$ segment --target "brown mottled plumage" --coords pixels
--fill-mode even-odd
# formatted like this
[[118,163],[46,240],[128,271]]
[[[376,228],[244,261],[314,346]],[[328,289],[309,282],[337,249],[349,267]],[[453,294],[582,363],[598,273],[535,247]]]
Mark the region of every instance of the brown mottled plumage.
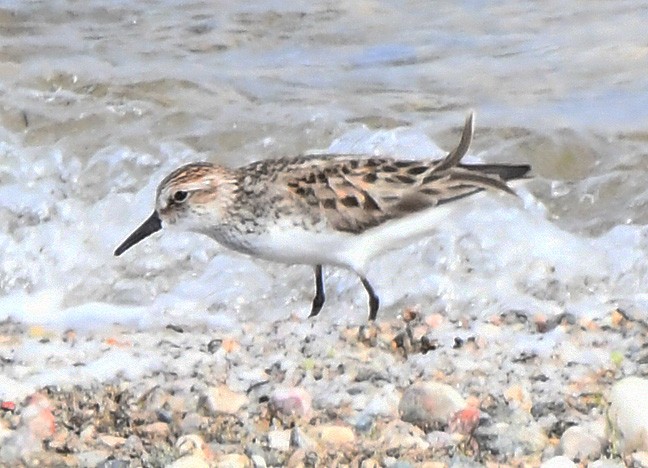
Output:
[[263,258],[288,263],[305,263],[315,266],[316,294],[310,316],[317,315],[324,301],[322,264],[332,264],[349,268],[358,273],[370,297],[370,319],[375,319],[379,300],[364,274],[371,257],[430,231],[445,213],[440,206],[487,189],[514,194],[505,182],[525,176],[531,167],[527,165],[478,164],[460,164],[469,147],[473,133],[473,114],[466,121],[459,145],[443,159],[428,161],[397,160],[385,157],[360,157],[352,155],[322,155],[261,161],[236,169],[229,169],[208,163],[193,163],[176,169],[161,182],[157,192],[156,210],[150,218],[118,247],[114,254],[119,255],[136,243],[161,228],[162,224],[179,224],[185,229],[206,234],[229,248]]

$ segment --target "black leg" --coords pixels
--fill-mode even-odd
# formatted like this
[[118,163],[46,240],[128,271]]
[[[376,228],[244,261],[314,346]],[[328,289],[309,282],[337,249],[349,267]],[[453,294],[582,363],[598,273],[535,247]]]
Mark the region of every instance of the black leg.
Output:
[[315,276],[315,287],[316,289],[315,296],[312,303],[312,309],[309,318],[313,317],[318,315],[325,301],[324,287],[323,282],[322,265],[316,265],[314,270]]
[[369,297],[369,320],[374,321],[376,318],[379,306],[379,299],[375,292],[373,288],[366,278],[360,276],[361,281],[367,292]]

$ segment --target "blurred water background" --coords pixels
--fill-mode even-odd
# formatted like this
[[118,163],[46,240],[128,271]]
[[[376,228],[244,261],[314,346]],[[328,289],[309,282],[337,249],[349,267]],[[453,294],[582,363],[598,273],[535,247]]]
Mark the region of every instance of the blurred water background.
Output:
[[[312,291],[310,267],[274,265],[229,252],[201,236],[166,233],[151,238],[116,260],[113,248],[151,212],[156,185],[167,172],[185,161],[204,160],[236,166],[260,159],[326,149],[425,158],[453,148],[468,109],[477,111],[477,129],[471,155],[482,160],[533,164],[535,178],[519,188],[523,202],[492,196],[458,206],[456,216],[429,238],[379,259],[370,275],[390,315],[409,305],[476,317],[513,309],[529,312],[599,314],[621,303],[645,312],[648,182],[648,2],[631,1],[406,1],[371,0],[326,2],[120,1],[4,1],[0,3],[0,318],[63,326],[95,326],[117,322],[145,328],[170,322],[203,322],[214,327],[236,326],[237,320],[263,320],[308,314]],[[354,275],[331,269],[326,276],[330,299],[318,320],[365,321],[365,296]]]

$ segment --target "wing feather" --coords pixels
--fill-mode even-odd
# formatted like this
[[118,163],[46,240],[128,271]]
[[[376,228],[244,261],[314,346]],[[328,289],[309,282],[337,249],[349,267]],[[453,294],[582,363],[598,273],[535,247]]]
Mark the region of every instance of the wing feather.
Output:
[[275,172],[276,180],[288,190],[297,206],[309,211],[309,216],[318,216],[336,230],[355,233],[359,233],[393,219],[472,195],[483,190],[488,189],[514,194],[504,180],[521,177],[531,168],[526,166],[500,165],[496,164],[480,165],[459,164],[471,144],[474,127],[474,120],[472,112],[466,119],[459,145],[443,159],[430,161],[395,160],[390,158],[362,157],[350,155],[322,155],[285,160],[281,169]]

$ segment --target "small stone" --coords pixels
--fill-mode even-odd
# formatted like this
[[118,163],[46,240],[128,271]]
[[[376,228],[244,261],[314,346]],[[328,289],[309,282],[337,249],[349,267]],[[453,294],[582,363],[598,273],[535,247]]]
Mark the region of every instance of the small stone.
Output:
[[611,322],[613,326],[617,327],[621,325],[626,319],[627,317],[620,310],[616,309],[614,310],[613,310],[610,316],[610,322]]
[[572,460],[577,461],[593,460],[599,457],[603,449],[603,445],[599,439],[588,430],[580,426],[573,426],[566,429],[560,440],[560,445],[563,455]]
[[207,348],[208,352],[212,354],[216,353],[221,347],[223,339],[219,338],[215,338],[217,339],[213,339],[208,343]]
[[116,448],[120,447],[125,444],[127,438],[117,436],[107,435],[102,435],[97,439],[100,443],[110,448]]
[[390,468],[414,468],[413,464],[407,461],[397,460],[396,459],[393,463],[385,464]]
[[3,440],[8,438],[10,437],[14,434],[14,430],[9,429],[8,424],[8,422],[1,419],[0,420],[0,447]]
[[230,338],[225,338],[222,343],[221,346],[224,351],[228,353],[230,353],[234,352],[240,348],[240,344],[239,343],[236,339]]
[[375,346],[377,341],[378,329],[376,325],[373,322],[367,325],[362,325],[358,328],[358,332],[357,337],[358,341],[365,344],[369,346]]
[[129,460],[109,459],[99,464],[96,468],[130,468],[131,464]]
[[544,462],[540,465],[540,468],[575,468],[577,465],[569,458],[565,456],[561,455],[562,456],[556,456],[549,459]]
[[292,455],[290,456],[285,464],[286,468],[300,468],[305,466],[304,461],[306,457],[306,453],[304,449],[299,449],[294,451]]
[[632,462],[632,466],[639,468],[648,468],[648,451],[637,451],[632,454],[631,458]]
[[610,405],[608,410],[609,436],[612,443],[617,445],[619,451],[625,455],[629,455],[635,451],[648,451],[648,379],[632,376],[623,379],[615,383],[610,394]]
[[96,427],[93,425],[89,425],[83,429],[80,433],[80,438],[81,442],[87,444],[94,441],[96,438]]
[[374,414],[361,413],[356,420],[354,424],[355,429],[360,432],[369,432],[374,425],[376,418]]
[[603,458],[587,464],[587,468],[627,468],[627,465],[623,461]]
[[417,463],[417,467],[422,468],[446,468],[448,465],[446,463],[438,461],[428,461],[418,465]]
[[61,340],[66,343],[75,344],[77,340],[77,335],[76,331],[69,329],[63,333]]
[[519,455],[541,454],[547,447],[548,441],[545,431],[541,425],[533,419],[529,413],[519,410],[508,412],[505,421],[494,421],[491,423],[478,426],[473,435],[478,442],[488,450],[498,453],[515,453]]
[[208,407],[211,413],[216,415],[221,414],[235,414],[249,401],[246,395],[234,392],[225,385],[222,385],[217,387],[213,387],[207,390],[206,399]]
[[[524,449],[528,453],[536,453],[541,451],[547,445],[548,441],[546,434],[540,425],[536,422],[531,422],[525,426],[519,427],[516,430],[511,427],[516,433],[517,438],[516,442],[520,451]],[[516,439],[509,434],[509,440],[512,441]]]
[[376,460],[372,459],[366,459],[361,462],[360,467],[361,468],[379,468],[380,464]]
[[189,434],[180,437],[176,442],[175,447],[180,455],[194,455],[199,457],[204,460],[213,460],[214,455],[209,445],[205,443],[204,439],[199,434]]
[[292,388],[275,389],[270,396],[269,404],[271,409],[276,412],[288,416],[296,415],[297,416],[306,416],[310,413],[312,400],[311,395],[305,389],[297,387]]
[[291,431],[290,440],[290,446],[296,448],[312,449],[316,447],[316,443],[309,438],[299,427],[295,426]]
[[530,412],[533,405],[530,394],[527,389],[518,384],[508,387],[504,392],[504,397],[509,404],[513,408],[520,408],[524,410]]
[[173,422],[173,413],[170,411],[165,409],[161,409],[156,411],[156,413],[158,420],[162,422],[169,423]]
[[403,330],[395,335],[392,340],[390,344],[391,348],[395,351],[399,350],[406,356],[410,354],[413,350],[413,346],[411,336],[411,332],[408,330]]
[[180,424],[180,428],[182,433],[190,433],[197,432],[200,428],[205,418],[199,414],[195,412],[190,412],[185,415],[182,420]]
[[383,430],[383,434],[380,442],[380,446],[386,449],[404,449],[427,450],[430,444],[425,439],[425,433],[418,427],[406,422],[400,420],[396,420],[389,423]]
[[434,337],[432,333],[427,333],[422,336],[419,341],[420,350],[422,354],[426,354],[428,352],[433,351],[439,348],[440,344],[438,339]]
[[27,330],[27,335],[32,338],[39,339],[44,339],[42,338],[49,339],[55,336],[54,332],[47,329],[40,325],[32,325]]
[[432,450],[440,450],[456,446],[457,444],[457,439],[451,434],[447,432],[443,431],[431,431],[427,434],[426,441],[429,443]]
[[435,329],[439,328],[444,322],[445,320],[445,316],[439,313],[433,313],[429,315],[424,319],[425,324],[429,326],[430,328]]
[[43,394],[37,393],[30,397],[28,406],[22,411],[21,418],[21,425],[27,428],[32,437],[38,440],[44,439],[53,435],[55,431],[55,418],[52,412],[49,401]]
[[472,433],[479,423],[481,414],[477,408],[473,406],[469,406],[455,413],[450,419],[448,428],[450,432],[468,435]]
[[186,455],[171,463],[167,468],[210,468],[210,464],[202,458],[198,456],[194,455]]
[[242,454],[227,454],[221,456],[216,462],[215,466],[218,468],[246,468],[250,465],[250,461],[246,455]]
[[402,316],[403,320],[407,323],[411,322],[416,319],[419,315],[419,312],[415,309],[411,307],[410,307],[403,309]]
[[205,444],[204,440],[200,435],[196,434],[188,434],[180,437],[176,442],[175,446],[178,451],[180,455],[199,453],[202,449]]
[[355,442],[355,435],[352,429],[346,426],[334,425],[321,425],[314,428],[315,433],[318,439],[327,444],[337,446],[347,444],[351,444]]
[[126,440],[124,444],[123,449],[126,453],[137,455],[141,455],[144,451],[144,446],[141,438],[135,435],[130,435]]
[[2,401],[0,404],[0,409],[4,411],[14,412],[16,408],[16,404],[12,401]]
[[466,400],[452,387],[445,384],[434,382],[428,382],[424,383],[416,383],[407,388],[404,392],[399,405],[399,413],[402,420],[408,422],[422,426],[432,426],[440,424],[447,424],[453,415],[466,407]]
[[76,455],[80,467],[87,468],[94,468],[98,465],[106,460],[110,456],[110,452],[106,450],[93,450],[91,451],[81,452]]
[[423,324],[422,325],[418,319],[416,325],[413,324],[409,326],[411,339],[414,341],[419,342],[424,335],[430,333],[429,327]]
[[268,438],[269,447],[275,450],[286,451],[290,449],[291,430],[272,430],[274,431],[269,431],[267,436]]
[[48,444],[49,448],[57,451],[64,450],[67,444],[67,441],[70,436],[69,431],[64,428],[59,429],[61,430],[56,431],[50,440]]
[[541,333],[545,333],[550,330],[549,329],[550,323],[549,325],[548,317],[544,314],[535,314],[532,319],[534,324],[535,324],[536,330],[537,332]]
[[163,422],[157,422],[141,426],[138,429],[142,432],[152,437],[167,437],[170,433],[170,428],[168,424]]
[[255,454],[250,457],[254,468],[266,468],[267,466],[265,460],[262,455],[256,454]]
[[168,410],[174,413],[182,413],[186,412],[187,408],[187,400],[179,396],[173,395],[168,395],[166,402],[168,406]]

